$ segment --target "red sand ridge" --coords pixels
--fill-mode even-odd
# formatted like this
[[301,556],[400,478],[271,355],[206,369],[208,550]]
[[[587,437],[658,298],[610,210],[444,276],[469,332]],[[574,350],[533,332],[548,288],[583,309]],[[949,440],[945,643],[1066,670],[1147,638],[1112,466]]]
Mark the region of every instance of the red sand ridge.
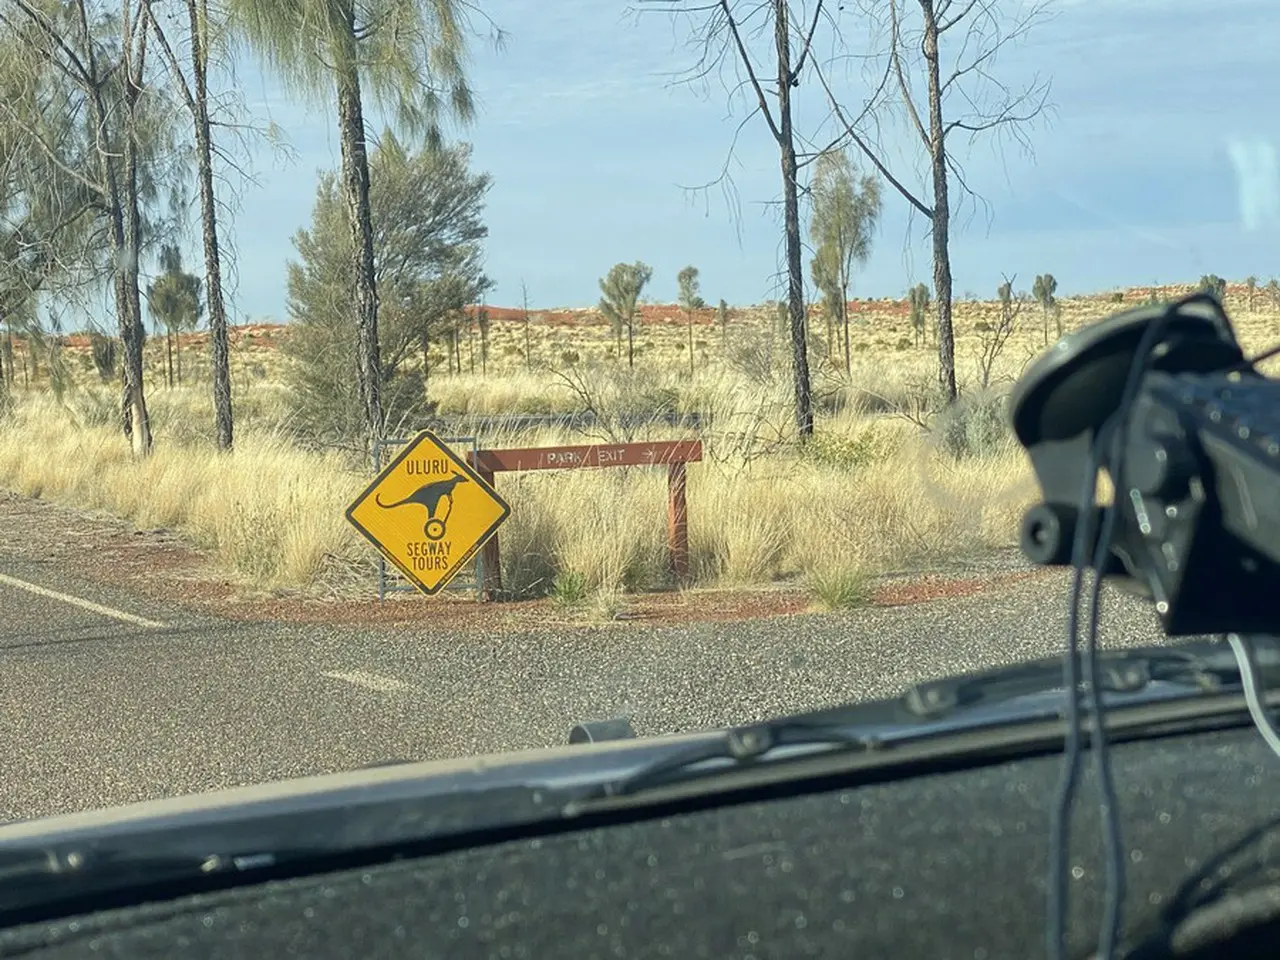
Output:
[[[609,322],[596,307],[582,308],[534,309],[527,310],[530,325],[555,328],[605,326]],[[1153,294],[1163,299],[1186,295],[1196,289],[1195,284],[1169,284],[1072,297],[1071,300],[1113,305],[1115,292],[1122,292],[1124,305],[1137,305]],[[288,328],[285,324],[259,323],[229,326],[229,338],[233,346],[249,340],[266,347],[273,347]],[[848,302],[850,316],[875,316],[906,317],[911,312],[907,299],[855,299]],[[639,307],[639,323],[644,326],[682,326],[689,322],[686,313],[679,304],[644,304]],[[474,318],[483,308],[492,323],[517,324],[524,321],[526,311],[522,308],[487,305],[474,305],[465,309]],[[693,311],[693,324],[710,327],[719,323],[718,310],[712,306]],[[208,331],[181,334],[179,338],[183,346],[199,347],[208,343]],[[75,334],[64,337],[63,346],[74,349],[89,349],[90,341],[86,334]],[[766,304],[747,308],[729,307],[728,322],[740,321],[747,313],[767,310]],[[1227,294],[1243,298],[1248,292],[1244,283],[1227,283]],[[810,318],[821,317],[821,303],[810,303],[807,308]],[[154,335],[149,339],[158,339],[163,335]]]

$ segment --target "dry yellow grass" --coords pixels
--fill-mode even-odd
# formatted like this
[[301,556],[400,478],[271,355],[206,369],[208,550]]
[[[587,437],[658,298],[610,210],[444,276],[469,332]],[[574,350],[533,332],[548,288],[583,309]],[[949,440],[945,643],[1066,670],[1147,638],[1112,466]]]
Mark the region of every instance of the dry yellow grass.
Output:
[[[784,443],[791,433],[785,356],[780,351],[753,376],[732,348],[772,322],[768,308],[739,313],[724,349],[715,330],[692,378],[677,346],[686,335],[679,326],[648,329],[642,341],[653,345],[638,367],[638,381],[646,392],[665,391],[682,407],[714,414],[705,461],[689,468],[690,535],[696,581],[704,585],[744,585],[799,578],[839,594],[858,576],[1014,542],[1018,519],[1036,491],[1024,456],[1008,443],[987,445],[981,455],[958,459],[938,449],[932,435],[885,409],[908,407],[933,378],[933,350],[903,345],[907,321],[888,307],[856,328],[851,376],[838,364],[814,363],[821,410],[816,441],[803,455]],[[266,588],[313,586],[330,571],[370,560],[370,550],[345,523],[343,510],[368,477],[341,457],[293,447],[280,428],[283,409],[279,351],[243,340],[234,357],[239,442],[233,455],[214,454],[206,372],[199,350],[187,354],[188,385],[166,389],[159,378],[159,342],[147,348],[157,452],[145,462],[133,461],[115,423],[116,390],[95,381],[87,356],[69,356],[75,386],[58,399],[42,384],[18,391],[14,412],[0,424],[0,487],[119,514],[142,527],[169,527],[212,551],[229,572]],[[503,531],[504,582],[525,595],[550,591],[557,578],[575,580],[602,597],[665,583],[665,477],[661,471],[634,469],[502,475],[499,484],[514,509]],[[608,406],[633,387],[603,355],[612,342],[607,329],[539,331],[539,350],[578,353],[577,364],[527,371],[507,347],[524,341],[518,323],[493,327],[489,373],[432,377],[429,392],[442,411],[490,414],[578,410],[583,388]],[[994,304],[956,302],[960,378],[972,386],[980,338],[975,327],[998,309]],[[997,378],[1012,379],[1044,343],[1037,309],[996,366]],[[1280,334],[1280,315],[1232,304],[1238,329],[1250,350]],[[581,435],[544,430],[532,434],[482,437],[485,446],[585,442]],[[1064,302],[1067,329],[1121,307],[1105,300]],[[640,432],[645,439],[676,435],[678,431],[655,427]]]
[[339,458],[301,452],[271,432],[246,431],[232,456],[216,456],[207,446],[182,439],[175,408],[161,395],[155,400],[159,438],[154,455],[142,461],[133,460],[118,429],[102,421],[110,396],[86,391],[61,405],[48,395],[26,396],[0,430],[0,485],[33,497],[44,497],[129,518],[141,528],[170,528],[213,551],[221,563],[247,581],[267,587],[296,586],[310,582],[327,558],[350,548],[350,538],[341,510],[360,481]]

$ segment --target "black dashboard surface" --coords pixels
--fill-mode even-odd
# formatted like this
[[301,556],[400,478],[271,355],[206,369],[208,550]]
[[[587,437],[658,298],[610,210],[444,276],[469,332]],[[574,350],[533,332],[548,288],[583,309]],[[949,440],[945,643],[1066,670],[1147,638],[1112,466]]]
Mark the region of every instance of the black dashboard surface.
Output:
[[[568,833],[299,880],[290,880],[17,928],[0,932],[0,957],[59,958],[283,957],[673,958],[921,957],[989,960],[1043,956],[1049,819],[1062,757],[1048,756],[963,772],[954,772]],[[1280,876],[1280,763],[1253,728],[1112,746],[1129,878],[1125,928],[1131,936],[1235,887],[1273,882]],[[1074,956],[1089,955],[1101,914],[1102,868],[1097,798],[1091,773],[1085,775],[1073,828],[1071,932]]]

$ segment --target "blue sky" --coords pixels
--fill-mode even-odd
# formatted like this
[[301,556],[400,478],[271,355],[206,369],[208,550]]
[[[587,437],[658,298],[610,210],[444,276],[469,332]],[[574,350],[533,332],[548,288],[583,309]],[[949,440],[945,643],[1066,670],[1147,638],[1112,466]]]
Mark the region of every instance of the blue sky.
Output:
[[[988,205],[960,209],[952,241],[955,292],[991,296],[1005,274],[1016,275],[1016,288],[1029,288],[1035,273],[1053,272],[1061,294],[1192,279],[1210,271],[1232,278],[1280,274],[1280,186],[1271,113],[1280,87],[1280,64],[1273,51],[1280,13],[1271,0],[1050,0],[1050,18],[1002,56],[992,71],[1004,82],[1020,88],[1037,72],[1051,83],[1052,115],[1031,131],[1032,156],[1011,145],[954,143],[971,184]],[[780,295],[779,169],[775,145],[758,117],[743,128],[732,156],[737,210],[718,189],[691,197],[682,187],[713,181],[724,165],[746,105],[729,99],[720,81],[703,92],[671,80],[696,57],[668,16],[658,12],[630,15],[624,2],[597,0],[481,0],[485,10],[509,35],[504,52],[475,44],[469,70],[481,105],[475,125],[450,135],[474,143],[474,165],[495,178],[487,206],[487,270],[496,282],[492,303],[517,305],[523,279],[533,308],[592,305],[598,298],[597,280],[616,262],[640,259],[655,267],[648,297],[673,300],[678,269],[691,262],[701,269],[703,297],[745,304]],[[293,156],[282,160],[263,143],[245,157],[258,183],[242,185],[228,239],[235,251],[232,302],[236,319],[286,318],[285,268],[294,253],[290,236],[309,221],[318,170],[337,168],[338,151],[332,111],[292,103],[274,80],[246,61],[239,69],[240,93],[258,119],[271,118],[287,137]],[[853,296],[900,296],[916,281],[932,282],[928,245],[921,219],[886,185],[883,216],[871,258],[854,280]],[[904,132],[889,129],[884,135],[896,175],[917,187],[920,155]],[[797,130],[818,136],[825,113],[820,88],[799,90]],[[834,80],[852,102],[866,91],[860,76]],[[864,26],[846,3],[846,36],[855,47]]]

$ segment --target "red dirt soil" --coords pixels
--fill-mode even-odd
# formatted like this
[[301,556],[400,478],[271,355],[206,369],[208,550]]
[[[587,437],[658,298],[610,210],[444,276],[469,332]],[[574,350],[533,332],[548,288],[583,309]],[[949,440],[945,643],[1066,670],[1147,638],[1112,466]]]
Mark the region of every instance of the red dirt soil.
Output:
[[[299,594],[270,594],[250,591],[218,574],[203,553],[160,531],[128,531],[106,522],[98,527],[94,575],[105,582],[157,598],[181,597],[184,604],[236,620],[366,626],[448,624],[451,629],[544,629],[591,625],[606,622],[587,613],[567,610],[547,599],[483,604],[463,595],[425,598],[413,593],[392,593],[384,603],[367,594],[360,598],[323,599]],[[657,626],[696,622],[727,622],[811,613],[816,609],[812,595],[798,588],[697,590],[627,596],[612,625]],[[875,587],[870,602],[871,606],[898,606],[973,595],[1053,573],[1037,569],[970,576],[923,574],[898,578]]]
[[[596,308],[557,308],[528,311],[531,326],[565,328],[608,325],[607,319]],[[285,324],[264,324],[260,323],[229,327],[229,335],[233,346],[246,341],[252,341],[270,349],[287,329]],[[847,304],[851,316],[873,314],[879,316],[906,317],[910,311],[908,300],[885,298],[881,299],[854,299]],[[639,307],[639,323],[644,326],[681,326],[687,323],[685,311],[677,304],[644,304]],[[1126,289],[1122,306],[1140,303],[1153,293],[1162,297],[1174,297],[1189,293],[1194,285],[1170,285],[1159,287],[1137,287]],[[466,308],[473,316],[483,308],[492,322],[508,324],[523,322],[525,312],[522,308],[487,305]],[[718,311],[711,306],[694,312],[694,324],[709,327],[718,324]],[[64,346],[74,349],[88,349],[90,340],[86,334],[73,334],[64,338]],[[182,345],[201,346],[207,342],[208,331],[180,335]],[[1114,306],[1111,293],[1070,298],[1076,300]],[[751,308],[729,307],[728,316],[731,323],[742,318],[746,313],[763,308],[758,306]],[[1227,295],[1244,296],[1247,292],[1244,284],[1227,284]],[[810,317],[817,317],[822,306],[815,303],[809,305]]]

